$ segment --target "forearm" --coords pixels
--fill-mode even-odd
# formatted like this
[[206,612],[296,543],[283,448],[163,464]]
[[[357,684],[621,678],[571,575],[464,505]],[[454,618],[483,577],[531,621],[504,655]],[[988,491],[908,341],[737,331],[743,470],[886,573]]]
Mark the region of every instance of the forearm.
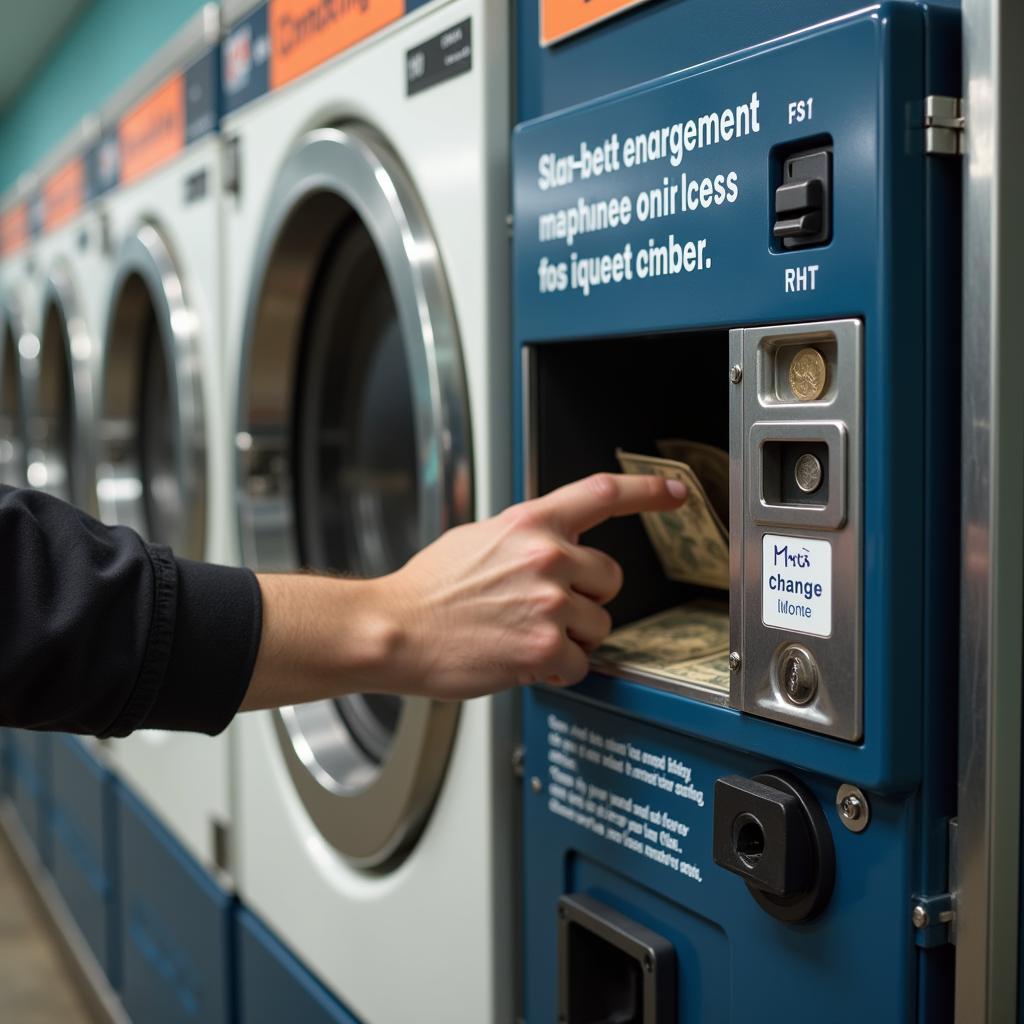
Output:
[[652,476],[627,478],[604,475],[590,478],[487,520],[452,529],[393,574],[368,581],[301,575],[259,575],[262,598],[262,632],[254,671],[241,710],[277,707],[366,691],[461,700],[537,680],[558,684],[579,681],[588,671],[588,653],[610,632],[611,619],[603,607],[621,588],[622,570],[608,555],[579,546],[574,538],[610,516],[675,507],[686,497],[683,488]]
[[257,576],[262,596],[262,632],[254,671],[240,711],[255,710],[342,696],[347,693],[394,690],[405,639],[388,580],[356,580],[298,574],[269,574]]

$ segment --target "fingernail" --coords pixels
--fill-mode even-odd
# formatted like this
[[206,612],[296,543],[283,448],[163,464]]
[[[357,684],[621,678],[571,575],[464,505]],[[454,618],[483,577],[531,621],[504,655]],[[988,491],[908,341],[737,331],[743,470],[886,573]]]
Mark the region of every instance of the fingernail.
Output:
[[666,480],[667,489],[671,496],[679,500],[685,499],[688,493],[686,485],[681,481],[673,479]]

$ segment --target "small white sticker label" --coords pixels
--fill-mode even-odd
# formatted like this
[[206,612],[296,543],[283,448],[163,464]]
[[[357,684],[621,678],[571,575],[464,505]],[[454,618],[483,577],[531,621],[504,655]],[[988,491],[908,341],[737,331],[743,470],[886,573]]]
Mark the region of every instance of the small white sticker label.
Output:
[[824,637],[831,635],[832,596],[831,542],[791,536],[765,535],[763,539],[762,580],[762,621],[767,626]]

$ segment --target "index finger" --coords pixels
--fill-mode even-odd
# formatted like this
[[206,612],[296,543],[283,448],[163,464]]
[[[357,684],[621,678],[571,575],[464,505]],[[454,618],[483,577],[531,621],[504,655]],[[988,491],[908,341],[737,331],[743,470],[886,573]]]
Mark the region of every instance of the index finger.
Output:
[[652,475],[634,475],[599,473],[561,487],[534,501],[536,506],[558,531],[572,538],[609,519],[644,512],[664,511],[677,508],[687,497],[687,488],[683,482]]

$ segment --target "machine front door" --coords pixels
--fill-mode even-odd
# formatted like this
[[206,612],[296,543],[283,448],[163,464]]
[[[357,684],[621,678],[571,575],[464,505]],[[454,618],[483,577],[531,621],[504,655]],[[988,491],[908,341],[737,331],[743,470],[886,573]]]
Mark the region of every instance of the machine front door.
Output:
[[205,553],[206,491],[206,444],[195,314],[188,304],[182,277],[161,234],[151,224],[143,224],[121,247],[109,315],[103,364],[97,490],[101,514],[106,520],[131,526],[152,542],[170,545],[179,555],[201,559]]
[[[246,562],[258,570],[317,569],[370,578],[394,571],[444,529],[472,518],[472,493],[467,396],[453,309],[424,212],[399,162],[379,135],[361,125],[309,132],[284,165],[275,186],[259,251],[243,351],[238,435],[241,532]],[[424,825],[442,781],[457,722],[457,706],[378,693],[283,709],[275,724],[290,775],[305,808],[327,841],[354,864],[376,868],[389,865],[409,849]]]

